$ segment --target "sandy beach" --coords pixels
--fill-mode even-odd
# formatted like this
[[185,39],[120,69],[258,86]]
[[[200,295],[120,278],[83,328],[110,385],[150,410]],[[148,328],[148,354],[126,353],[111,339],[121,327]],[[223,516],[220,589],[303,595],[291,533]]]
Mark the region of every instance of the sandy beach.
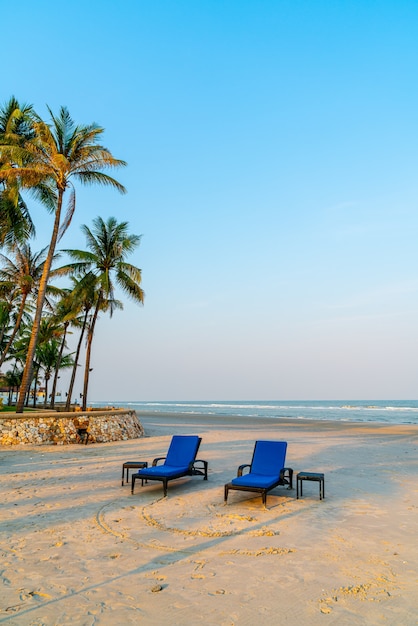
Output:
[[[180,625],[202,624],[221,626],[264,624],[293,626],[316,625],[412,626],[418,624],[418,426],[313,421],[155,415],[139,415],[147,436],[141,439],[95,445],[0,447],[0,530],[1,568],[0,623],[14,626],[165,624]],[[249,463],[256,439],[275,439],[288,441],[287,465],[297,471],[325,472],[326,499],[320,502],[318,483],[304,483],[303,498],[296,500],[296,491],[277,486],[267,497],[267,509],[256,494],[232,491],[225,507],[223,500],[223,485],[236,475],[238,464]],[[122,462],[130,460],[148,460],[165,455],[172,434],[198,434],[203,438],[198,457],[209,461],[209,478],[187,477],[169,483],[168,498],[163,498],[161,483],[138,484],[133,496],[128,485],[121,486]]]

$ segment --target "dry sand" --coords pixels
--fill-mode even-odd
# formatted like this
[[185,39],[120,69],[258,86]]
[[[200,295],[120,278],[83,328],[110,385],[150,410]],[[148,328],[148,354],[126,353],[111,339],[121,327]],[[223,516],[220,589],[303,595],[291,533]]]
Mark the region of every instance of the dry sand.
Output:
[[[174,625],[261,625],[415,626],[418,622],[418,505],[417,426],[402,426],[282,420],[248,420],[229,418],[140,415],[148,436],[142,439],[107,444],[0,448],[0,546],[1,560],[0,625]],[[266,510],[256,494],[231,491],[226,507],[223,502],[223,485],[236,475],[237,465],[250,461],[255,439],[288,440],[287,465],[299,470],[325,472],[326,499],[320,502],[318,483],[304,483],[304,497],[297,501],[295,492],[279,486],[268,495]],[[165,454],[172,434],[200,434],[203,438],[198,457],[209,460],[209,481],[193,476],[169,483],[168,497],[163,499],[161,483],[152,482],[130,494],[130,486],[121,486],[121,464],[128,460],[150,460]]]

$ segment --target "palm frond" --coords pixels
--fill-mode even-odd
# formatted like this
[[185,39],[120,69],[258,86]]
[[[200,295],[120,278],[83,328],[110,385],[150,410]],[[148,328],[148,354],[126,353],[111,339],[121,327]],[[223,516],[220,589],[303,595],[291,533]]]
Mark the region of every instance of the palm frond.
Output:
[[120,192],[124,194],[126,193],[126,188],[114,178],[102,172],[97,171],[93,171],[81,170],[83,171],[74,172],[74,176],[84,185],[94,183],[106,186],[110,186],[115,188]]
[[74,214],[76,202],[76,196],[74,187],[72,187],[69,199],[68,204],[67,210],[60,228],[57,241],[59,242],[71,223],[72,218]]
[[144,292],[137,282],[131,278],[128,274],[123,271],[119,270],[116,275],[117,283],[126,294],[133,300],[143,305],[145,296]]

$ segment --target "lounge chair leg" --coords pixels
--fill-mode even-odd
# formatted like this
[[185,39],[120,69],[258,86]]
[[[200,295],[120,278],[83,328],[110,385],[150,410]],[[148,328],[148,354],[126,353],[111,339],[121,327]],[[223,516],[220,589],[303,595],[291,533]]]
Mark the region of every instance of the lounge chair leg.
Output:
[[228,485],[225,485],[224,490],[224,503],[227,503],[228,495],[229,490]]
[[134,492],[134,488],[135,484],[136,476],[134,473],[131,477],[131,494],[135,493]]

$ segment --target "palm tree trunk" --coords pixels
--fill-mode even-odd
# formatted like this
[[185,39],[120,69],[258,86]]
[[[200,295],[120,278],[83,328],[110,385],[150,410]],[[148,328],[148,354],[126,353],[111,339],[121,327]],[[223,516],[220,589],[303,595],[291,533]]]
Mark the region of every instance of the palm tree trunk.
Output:
[[49,377],[48,373],[46,373],[45,378],[45,391],[44,404],[44,408],[48,407],[47,406],[48,398],[48,385]]
[[55,403],[55,399],[58,376],[60,369],[62,358],[63,352],[65,345],[66,335],[69,322],[64,323],[64,332],[56,367],[54,377],[52,389],[51,394],[51,404],[50,402],[51,409],[54,409]]
[[76,375],[81,347],[87,322],[88,315],[90,309],[86,309],[85,315],[77,347],[73,369],[70,383],[67,396],[66,405],[66,411],[70,410],[71,403],[71,399],[75,382]]
[[[30,385],[26,395],[25,402],[25,406],[27,407],[29,406],[30,396]],[[16,399],[17,401],[17,398]]]
[[16,408],[16,413],[22,413],[26,395],[29,389],[32,378],[33,364],[37,343],[48,281],[51,267],[59,232],[61,212],[63,196],[63,191],[59,190],[52,235],[47,257],[44,266],[42,276],[40,282],[35,314],[32,329],[22,380],[19,397]]
[[12,333],[9,340],[2,353],[0,359],[0,368],[5,360],[11,346],[20,326],[24,311],[25,304],[27,296],[24,295],[20,306],[18,316]]
[[0,346],[3,342],[3,340],[6,333],[6,325],[4,325],[0,333]]
[[85,411],[87,404],[87,398],[89,379],[90,369],[91,351],[91,347],[94,333],[95,325],[97,320],[99,309],[102,303],[102,294],[100,291],[92,320],[90,326],[88,330],[88,334],[85,365],[84,380],[82,403],[82,410]]
[[39,372],[39,366],[36,366],[34,369],[34,389],[33,404],[33,408],[36,408],[37,398],[37,387]]

